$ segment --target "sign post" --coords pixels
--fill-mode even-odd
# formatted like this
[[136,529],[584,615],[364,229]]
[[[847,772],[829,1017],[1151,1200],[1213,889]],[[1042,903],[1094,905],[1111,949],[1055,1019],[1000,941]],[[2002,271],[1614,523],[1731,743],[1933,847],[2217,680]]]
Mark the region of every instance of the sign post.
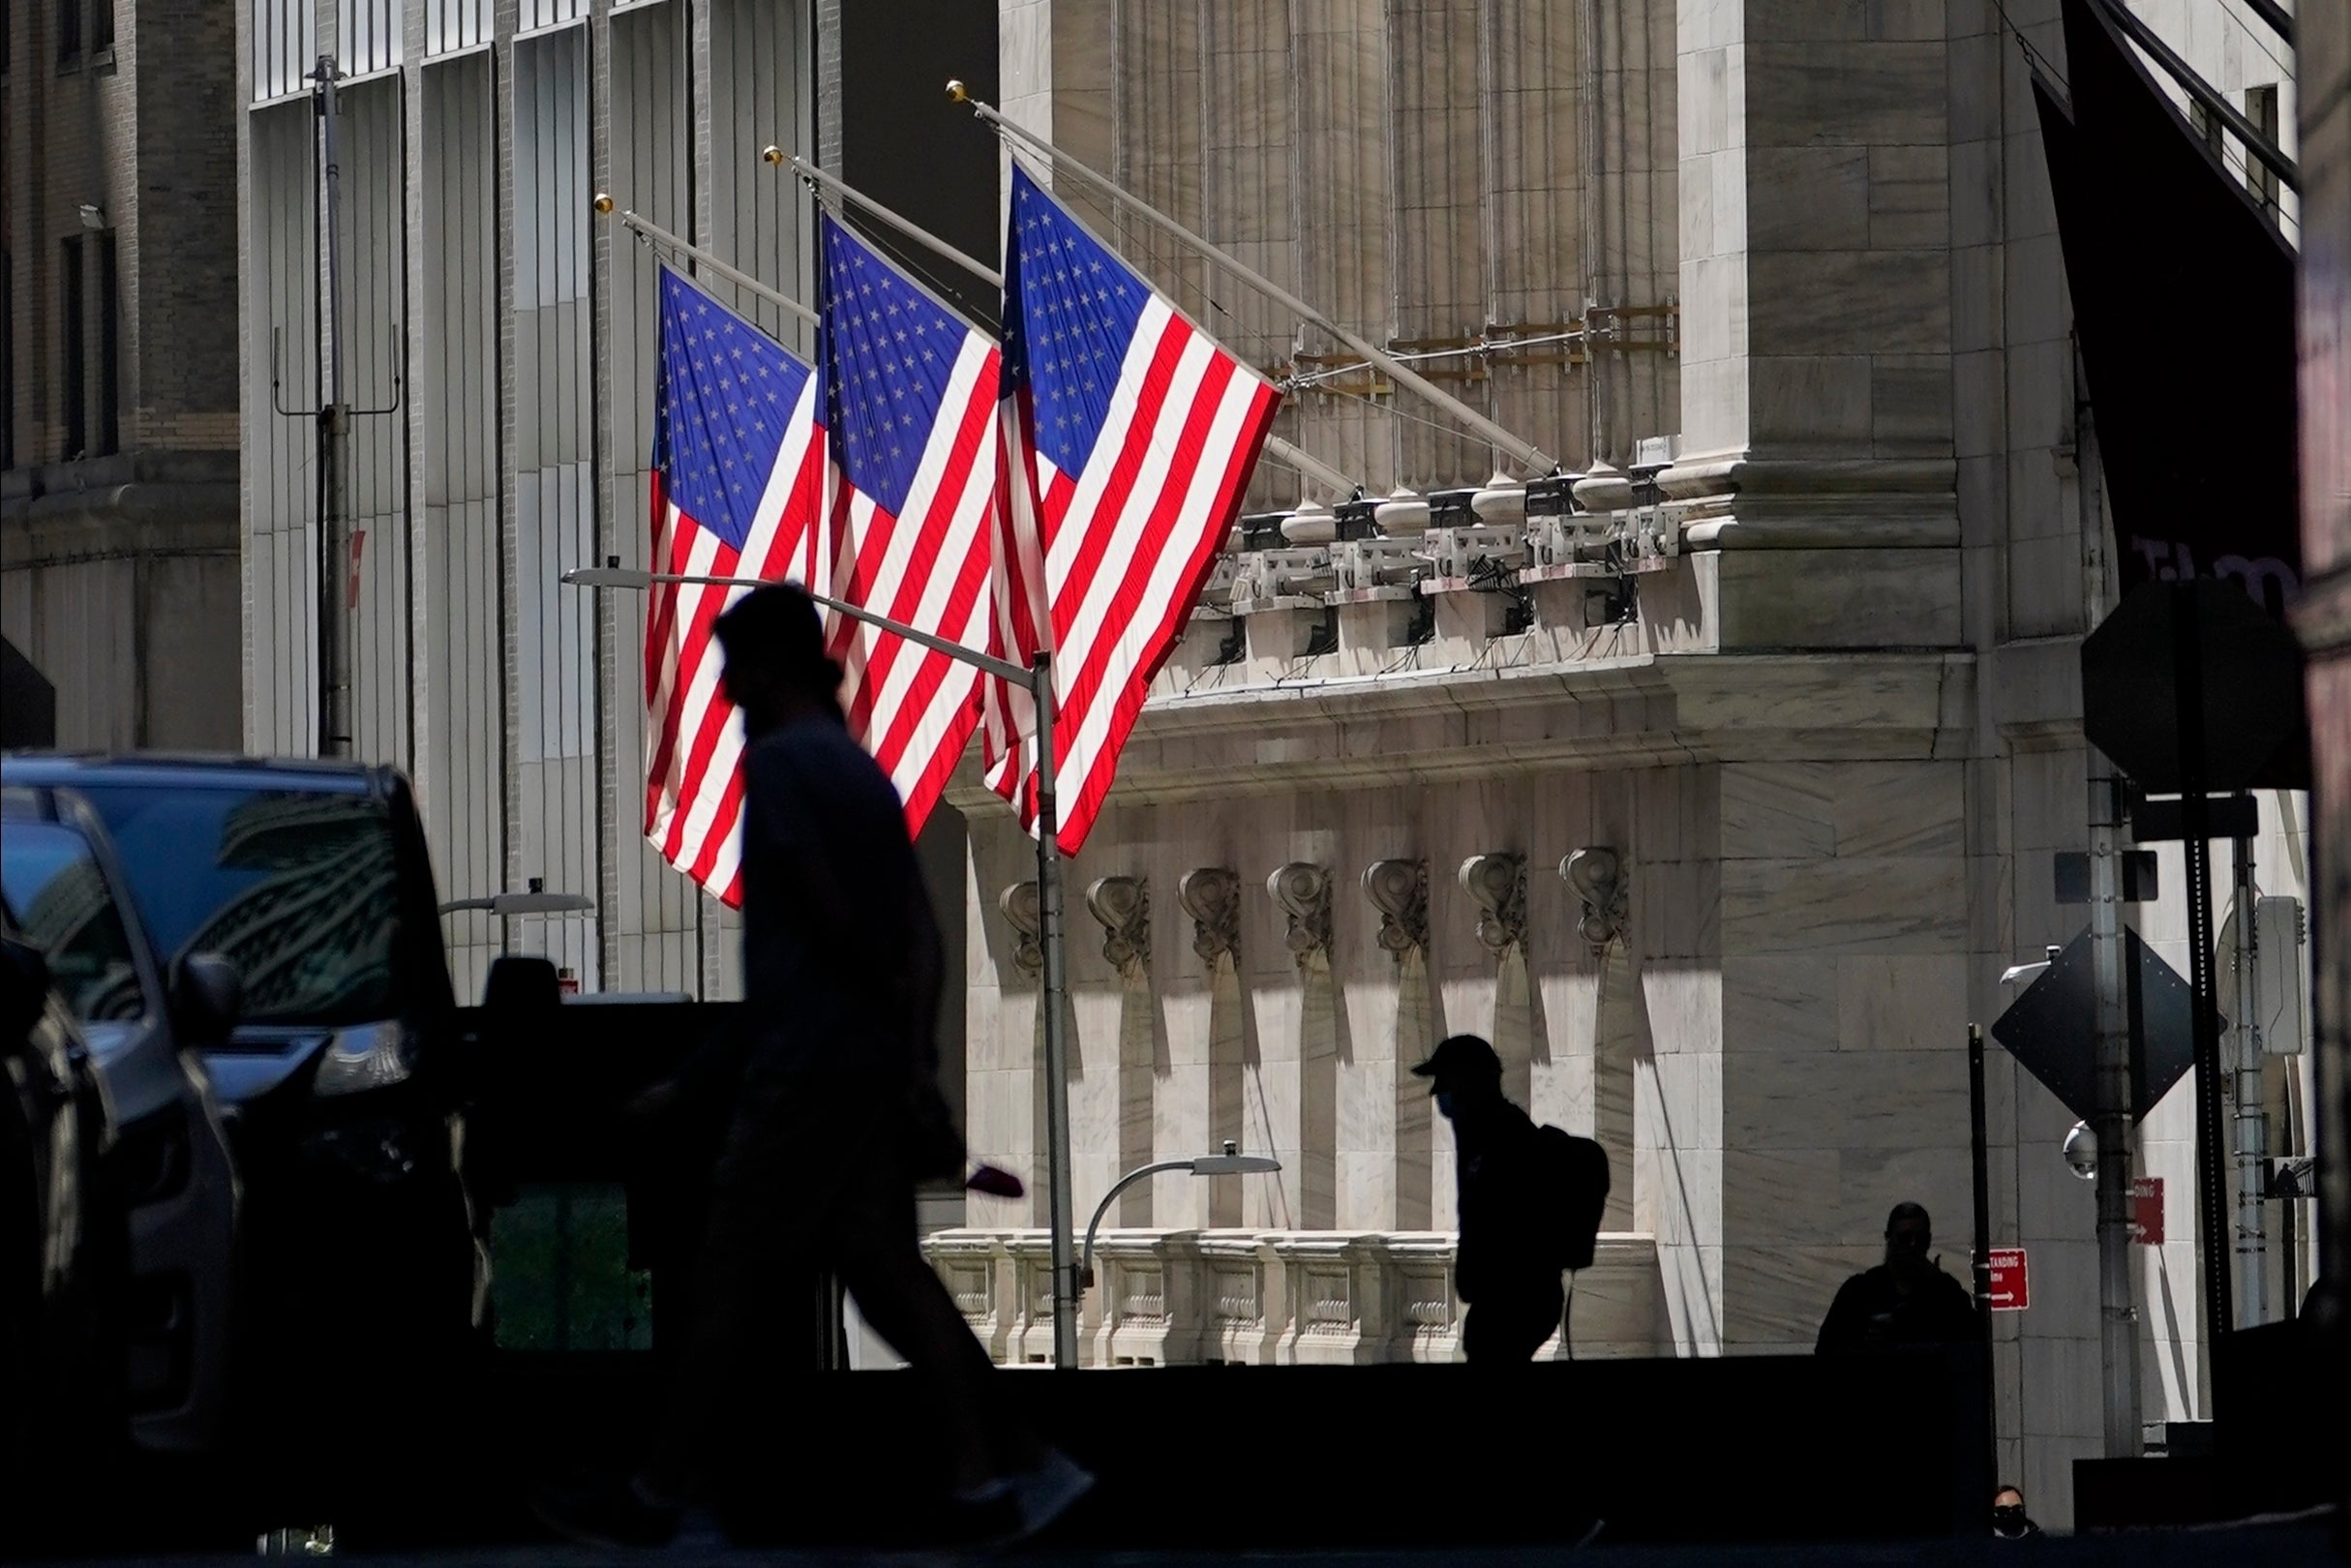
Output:
[[[2084,641],[2081,652],[2085,737],[2146,791],[2179,794],[2180,830],[2185,849],[2192,1054],[2196,1091],[2197,1232],[2206,1333],[2224,1336],[2232,1326],[2229,1215],[2227,1210],[2219,1047],[2213,951],[2210,794],[2240,790],[2260,777],[2302,722],[2301,655],[2292,634],[2234,585],[2205,578],[2141,584]],[[2120,1205],[2102,1167],[2101,1239]]]

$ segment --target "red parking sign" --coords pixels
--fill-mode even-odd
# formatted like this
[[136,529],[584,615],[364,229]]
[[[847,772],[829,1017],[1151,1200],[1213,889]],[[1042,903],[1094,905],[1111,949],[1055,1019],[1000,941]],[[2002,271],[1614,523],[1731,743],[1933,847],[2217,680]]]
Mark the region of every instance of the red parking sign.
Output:
[[2029,1308],[2029,1282],[2026,1251],[2023,1248],[1991,1249],[1988,1255],[1990,1267],[1989,1304],[1992,1311],[2023,1311]]
[[2151,1246],[2162,1245],[2165,1239],[2164,1217],[2164,1180],[2158,1176],[2134,1178],[2130,1191],[2129,1239],[2134,1243]]

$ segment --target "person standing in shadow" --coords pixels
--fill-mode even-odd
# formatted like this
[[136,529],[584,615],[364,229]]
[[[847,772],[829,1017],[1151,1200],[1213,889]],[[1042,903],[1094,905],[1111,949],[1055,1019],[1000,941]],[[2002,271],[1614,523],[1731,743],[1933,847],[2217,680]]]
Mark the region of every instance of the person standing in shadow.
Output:
[[1983,1331],[1968,1290],[1941,1269],[1931,1254],[1932,1233],[1929,1213],[1915,1202],[1902,1202],[1891,1209],[1886,1225],[1884,1262],[1848,1279],[1836,1295],[1817,1339],[1816,1353],[1824,1354],[1965,1342],[1979,1339]]
[[685,1507],[706,1502],[795,1416],[747,1395],[767,1364],[800,1351],[810,1337],[777,1332],[776,1315],[805,1298],[814,1270],[837,1276],[868,1322],[927,1385],[924,1426],[946,1437],[954,1531],[969,1537],[1014,1540],[1042,1528],[1091,1488],[1093,1477],[1002,1411],[997,1371],[919,1247],[915,1189],[923,1178],[958,1172],[964,1155],[935,1084],[942,944],[894,787],[847,729],[836,697],[842,668],[827,655],[814,601],[796,586],[774,583],[746,594],[715,621],[726,697],[739,709],[745,735],[741,818],[745,1016],[718,1143],[687,1335],[650,1457],[627,1486],[540,1506],[541,1518],[573,1538],[609,1546],[657,1547],[675,1539]]
[[1561,1325],[1565,1303],[1558,1259],[1545,1240],[1551,1218],[1545,1199],[1547,1173],[1540,1128],[1501,1091],[1501,1063],[1490,1043],[1478,1036],[1457,1035],[1444,1040],[1412,1072],[1429,1080],[1437,1108],[1453,1124],[1457,1153],[1458,1228],[1456,1289],[1467,1307],[1462,1333],[1462,1355],[1473,1365],[1526,1364]]
[[1995,1493],[1992,1510],[1992,1534],[1999,1539],[2012,1541],[2041,1539],[2043,1533],[2038,1525],[2029,1517],[2024,1496],[2019,1489],[2011,1485],[2004,1485]]

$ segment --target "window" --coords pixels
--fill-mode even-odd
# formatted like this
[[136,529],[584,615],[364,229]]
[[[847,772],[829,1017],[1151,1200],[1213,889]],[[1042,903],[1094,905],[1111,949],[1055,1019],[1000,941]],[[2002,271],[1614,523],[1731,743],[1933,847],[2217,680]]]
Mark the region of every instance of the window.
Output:
[[90,6],[89,28],[89,47],[93,53],[111,49],[115,41],[115,23],[113,0],[87,0]]
[[2191,101],[2187,108],[2191,126],[2207,144],[2214,156],[2226,166],[2224,123],[2200,101]]
[[81,786],[113,837],[134,904],[157,951],[167,960],[196,950],[217,950],[238,965],[245,978],[244,1020],[250,1023],[341,1026],[389,1018],[434,993],[425,966],[439,967],[438,947],[407,936],[393,817],[382,800],[353,793],[100,782]]
[[64,436],[59,455],[62,461],[75,461],[85,455],[88,444],[86,415],[84,292],[82,239],[76,234],[61,241],[61,333],[60,420]]
[[119,363],[120,359],[119,299],[116,236],[110,231],[97,234],[95,259],[99,342],[96,454],[110,454],[120,450]]
[[58,58],[62,63],[77,60],[83,49],[83,25],[82,7],[86,0],[58,0]]
[[0,874],[10,907],[19,913],[26,939],[45,950],[54,986],[72,1013],[82,1021],[136,1019],[146,1014],[145,998],[119,909],[86,840],[69,827],[43,821],[14,820],[7,827]]
[[[2246,116],[2272,145],[2277,145],[2279,134],[2279,99],[2277,85],[2272,84],[2246,89],[2245,97]],[[2279,214],[2279,183],[2277,173],[2248,154],[2246,168],[2246,184],[2265,215],[2276,223]]]

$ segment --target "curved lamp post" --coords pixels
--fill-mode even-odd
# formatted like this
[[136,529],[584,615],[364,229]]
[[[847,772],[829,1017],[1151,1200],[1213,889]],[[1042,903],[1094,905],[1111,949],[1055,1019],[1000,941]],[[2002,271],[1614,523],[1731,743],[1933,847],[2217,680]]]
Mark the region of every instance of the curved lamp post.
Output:
[[1122,1191],[1135,1183],[1160,1173],[1184,1171],[1197,1177],[1278,1172],[1282,1168],[1279,1159],[1240,1155],[1236,1141],[1225,1140],[1222,1154],[1150,1163],[1126,1173],[1106,1191],[1090,1220],[1085,1236],[1079,1277],[1080,1289],[1092,1286],[1096,1282],[1092,1260],[1096,1235],[1104,1214]]

